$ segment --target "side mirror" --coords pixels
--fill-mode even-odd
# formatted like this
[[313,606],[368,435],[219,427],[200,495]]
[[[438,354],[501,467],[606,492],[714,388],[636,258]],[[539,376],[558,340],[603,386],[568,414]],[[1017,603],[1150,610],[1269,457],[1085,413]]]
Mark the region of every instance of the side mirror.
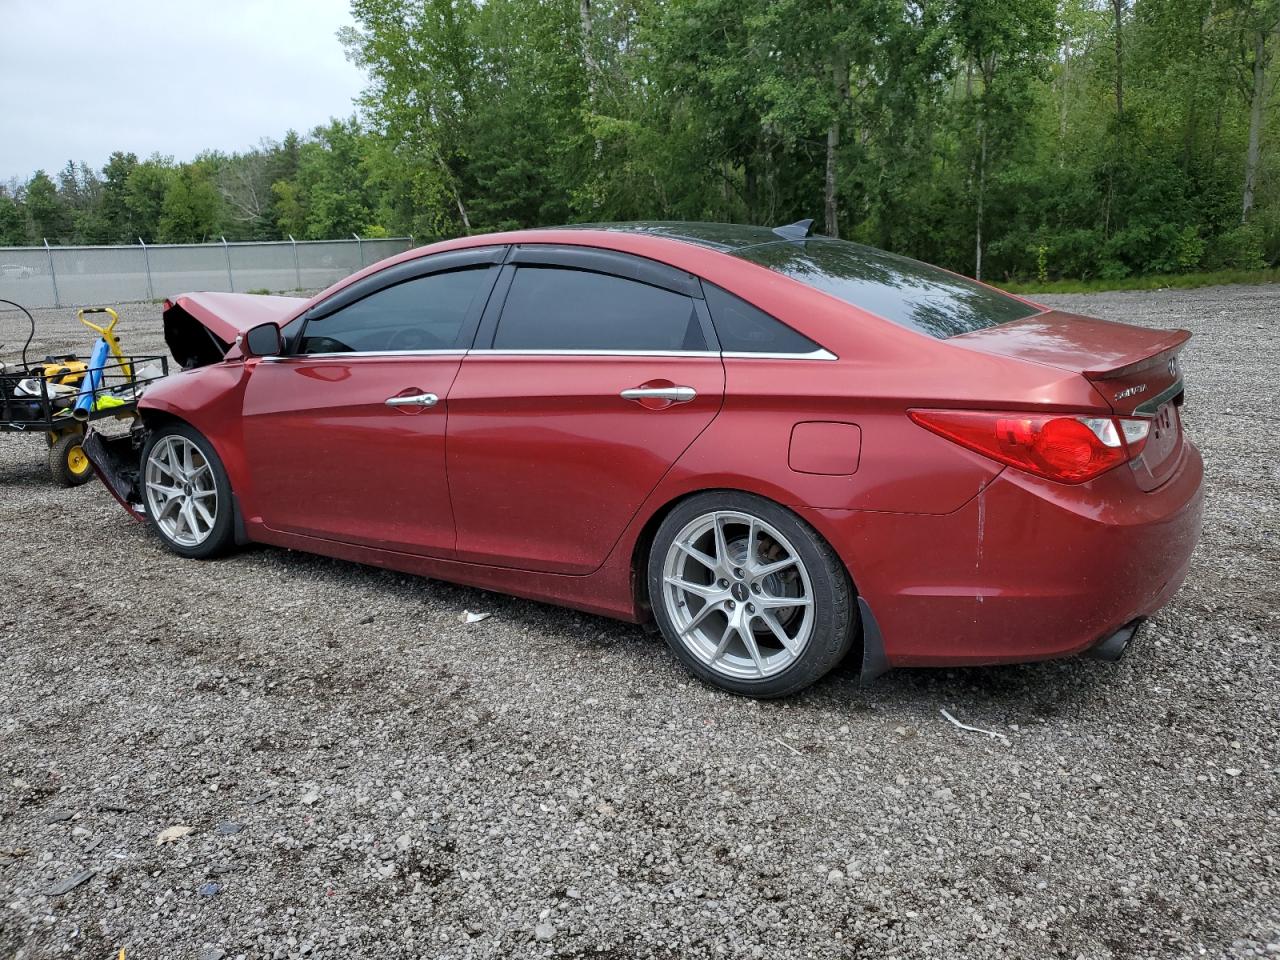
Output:
[[275,356],[283,353],[284,345],[280,329],[275,323],[267,322],[250,329],[242,337],[240,343],[241,352],[247,357],[254,356]]

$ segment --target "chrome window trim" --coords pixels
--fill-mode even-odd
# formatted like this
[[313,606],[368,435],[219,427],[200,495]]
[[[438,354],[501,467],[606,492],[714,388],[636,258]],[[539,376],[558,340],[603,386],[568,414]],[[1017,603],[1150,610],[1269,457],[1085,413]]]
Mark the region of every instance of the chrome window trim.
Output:
[[625,357],[651,357],[674,358],[682,357],[711,358],[720,356],[719,351],[663,351],[641,350],[607,350],[529,349],[482,348],[469,351],[469,355],[514,356],[531,356],[602,357],[614,356]]
[[725,351],[721,353],[721,357],[733,359],[765,359],[833,361],[839,359],[835,354],[824,348],[819,349],[805,353],[774,353],[739,351]]
[[825,349],[802,353],[770,353],[715,351],[569,350],[503,349],[484,348],[469,350],[467,355],[606,357],[614,356],[631,357],[656,357],[671,358],[686,357],[742,359],[768,359],[832,361],[839,359],[836,355]]
[[825,348],[806,353],[768,353],[721,351],[675,351],[498,349],[484,348],[467,350],[459,349],[380,351],[355,351],[293,354],[281,356],[265,356],[260,358],[265,362],[305,359],[422,356],[463,356],[480,355],[493,356],[602,357],[714,358],[737,359],[800,360],[833,361],[839,358]]
[[278,356],[263,356],[262,360],[272,362],[288,360],[324,358],[379,357],[417,356],[465,356],[468,351],[460,348],[453,349],[425,350],[369,351],[322,352],[312,353],[301,353]]

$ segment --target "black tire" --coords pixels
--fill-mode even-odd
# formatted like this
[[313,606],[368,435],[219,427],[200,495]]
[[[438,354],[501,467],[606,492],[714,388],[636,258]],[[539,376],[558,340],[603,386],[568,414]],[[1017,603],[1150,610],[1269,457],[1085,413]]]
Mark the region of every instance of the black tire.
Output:
[[94,475],[93,469],[82,449],[83,435],[77,432],[64,435],[55,440],[49,449],[48,460],[51,475],[55,482],[61,486],[70,488],[82,485],[92,479]]
[[[856,596],[844,566],[833,550],[812,527],[784,507],[761,497],[734,491],[713,491],[692,496],[675,507],[658,528],[649,554],[647,578],[653,614],[666,640],[689,671],[707,683],[734,693],[763,699],[787,696],[812,684],[832,670],[849,652],[857,632]],[[664,583],[666,559],[678,534],[698,518],[717,511],[746,514],[764,521],[789,541],[807,573],[812,592],[813,626],[806,644],[792,662],[778,673],[759,679],[732,677],[711,668],[689,649],[679,635],[667,605]]]
[[[193,559],[209,559],[225,553],[234,545],[234,504],[230,483],[225,470],[211,442],[191,426],[179,421],[161,426],[149,435],[142,453],[139,475],[139,486],[144,502],[149,525],[169,550],[180,556]],[[170,437],[179,437],[192,444],[207,463],[211,473],[216,494],[213,523],[204,539],[197,544],[182,544],[169,535],[153,513],[152,502],[148,487],[148,463],[156,447]]]

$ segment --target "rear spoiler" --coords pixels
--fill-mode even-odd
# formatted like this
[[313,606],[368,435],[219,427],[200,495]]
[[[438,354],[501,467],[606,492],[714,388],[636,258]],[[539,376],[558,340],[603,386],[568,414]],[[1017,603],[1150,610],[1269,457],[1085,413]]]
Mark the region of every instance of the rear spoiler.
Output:
[[1152,345],[1142,348],[1142,352],[1111,360],[1107,366],[1082,371],[1083,375],[1090,380],[1109,380],[1123,378],[1163,364],[1169,360],[1192,338],[1190,331],[1179,329],[1170,331],[1160,331],[1167,335]]

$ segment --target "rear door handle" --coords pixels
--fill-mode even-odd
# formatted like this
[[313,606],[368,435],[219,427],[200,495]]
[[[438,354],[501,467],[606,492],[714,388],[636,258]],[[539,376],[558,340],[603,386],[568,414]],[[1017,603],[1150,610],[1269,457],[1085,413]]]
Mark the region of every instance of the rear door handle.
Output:
[[664,400],[676,403],[689,402],[697,398],[696,390],[689,386],[678,385],[669,387],[638,387],[621,390],[620,395],[623,399],[632,400],[643,400],[647,399]]
[[436,405],[439,399],[435,394],[427,393],[404,396],[395,396],[387,399],[384,404],[391,407],[413,406],[428,407]]

